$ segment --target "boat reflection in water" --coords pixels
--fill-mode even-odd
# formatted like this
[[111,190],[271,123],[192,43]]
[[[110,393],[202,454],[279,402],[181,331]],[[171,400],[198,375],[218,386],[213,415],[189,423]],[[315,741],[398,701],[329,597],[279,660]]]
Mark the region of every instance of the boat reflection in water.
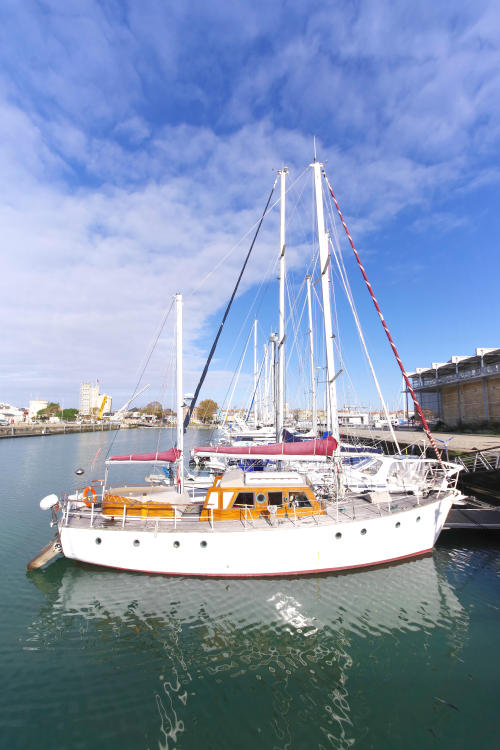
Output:
[[[113,666],[107,683],[98,686],[100,711],[105,711],[109,722],[128,723],[127,707],[132,705],[143,736],[163,747],[173,747],[182,737],[182,747],[196,746],[195,735],[202,731],[208,746],[232,747],[236,724],[241,737],[253,737],[262,746],[308,746],[320,746],[320,737],[328,735],[337,747],[347,747],[359,738],[358,721],[360,681],[373,680],[373,665],[383,672],[397,661],[402,669],[415,670],[425,659],[430,640],[440,637],[459,652],[467,629],[467,616],[445,576],[438,571],[434,558],[430,556],[397,565],[351,573],[298,578],[240,580],[168,578],[110,571],[75,564],[63,558],[44,571],[29,573],[30,580],[43,592],[45,600],[27,638],[31,649],[71,640],[79,655]],[[79,691],[80,704],[91,702],[97,686],[84,680],[73,688]],[[311,736],[311,711],[315,718]]]

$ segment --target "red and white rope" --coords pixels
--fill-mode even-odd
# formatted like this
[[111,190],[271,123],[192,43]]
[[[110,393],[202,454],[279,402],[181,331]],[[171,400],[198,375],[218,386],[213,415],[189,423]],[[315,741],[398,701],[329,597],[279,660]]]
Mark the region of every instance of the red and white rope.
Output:
[[412,397],[416,410],[419,415],[426,434],[439,462],[441,463],[441,455],[433,438],[423,412],[411,384],[387,325],[362,263],[346,224],[337,200],[324,170],[322,170],[328,188],[334,202],[341,221],[357,261],[363,277],[386,334],[408,389]]

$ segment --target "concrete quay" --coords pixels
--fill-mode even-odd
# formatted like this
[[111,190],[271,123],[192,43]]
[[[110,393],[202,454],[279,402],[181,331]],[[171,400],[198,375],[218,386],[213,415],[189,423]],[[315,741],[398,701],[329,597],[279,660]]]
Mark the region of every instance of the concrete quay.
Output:
[[77,424],[73,423],[53,424],[29,424],[21,423],[5,426],[0,426],[0,438],[12,438],[37,436],[56,435],[85,432],[106,431],[120,429],[120,424],[103,423],[97,424]]
[[[500,435],[469,434],[431,431],[438,448],[442,450],[447,446],[450,455],[459,452],[470,452],[500,450]],[[391,432],[387,429],[374,429],[365,427],[343,426],[340,431],[341,437],[349,439],[358,439],[365,441],[393,443]],[[406,447],[414,445],[418,448],[433,449],[426,435],[422,430],[395,429],[394,432],[401,447]]]

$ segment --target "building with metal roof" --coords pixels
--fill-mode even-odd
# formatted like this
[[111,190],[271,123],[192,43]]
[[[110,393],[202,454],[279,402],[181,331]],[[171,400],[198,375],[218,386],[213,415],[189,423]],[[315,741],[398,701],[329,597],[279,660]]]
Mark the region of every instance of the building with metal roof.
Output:
[[470,356],[454,355],[446,362],[433,362],[430,367],[418,368],[408,375],[422,407],[431,419],[439,420],[448,426],[468,425],[473,426],[500,423],[500,348],[476,348],[475,354]]

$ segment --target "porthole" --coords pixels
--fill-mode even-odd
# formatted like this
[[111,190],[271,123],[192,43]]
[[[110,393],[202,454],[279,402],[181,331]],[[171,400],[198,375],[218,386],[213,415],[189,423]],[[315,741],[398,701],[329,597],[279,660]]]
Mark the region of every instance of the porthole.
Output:
[[137,547],[140,545],[140,541],[137,539],[135,539],[133,543],[134,546]]
[[416,522],[420,522],[421,518],[419,515],[416,519]]
[[399,521],[395,524],[395,528],[400,528],[401,524]]
[[95,539],[95,543],[98,545],[100,545],[102,541],[100,537],[98,537]]
[[200,542],[200,547],[205,548],[207,547],[207,542],[204,540]]
[[366,535],[367,531],[366,528],[362,528],[360,533],[362,534],[360,535]]
[[261,505],[264,504],[266,499],[265,494],[260,492],[261,493],[257,493],[256,498],[256,500],[257,504]]
[[179,548],[180,546],[180,542],[178,541],[174,541],[173,544],[174,548]]
[[342,534],[341,532],[337,532],[335,535],[335,539],[339,540],[340,539],[342,538]]

